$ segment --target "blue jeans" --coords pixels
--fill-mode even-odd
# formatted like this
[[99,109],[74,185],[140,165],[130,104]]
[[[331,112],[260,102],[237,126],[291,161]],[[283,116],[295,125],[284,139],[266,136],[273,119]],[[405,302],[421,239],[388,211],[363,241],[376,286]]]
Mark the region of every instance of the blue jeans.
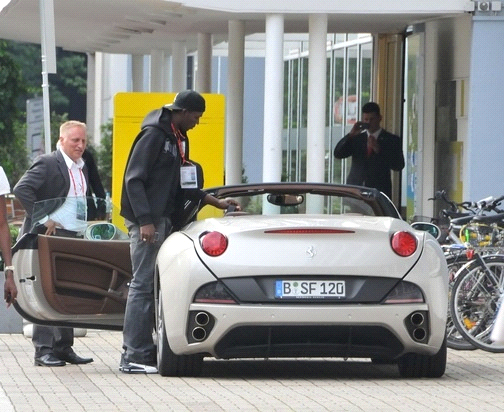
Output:
[[172,226],[170,218],[163,218],[156,226],[157,238],[154,243],[148,243],[141,240],[140,235],[140,226],[127,220],[125,222],[129,232],[132,267],[132,278],[129,288],[124,320],[123,335],[123,356],[122,361],[151,365],[156,365],[156,349],[152,337],[155,316],[154,307],[154,278],[156,257],[162,243],[170,233]]

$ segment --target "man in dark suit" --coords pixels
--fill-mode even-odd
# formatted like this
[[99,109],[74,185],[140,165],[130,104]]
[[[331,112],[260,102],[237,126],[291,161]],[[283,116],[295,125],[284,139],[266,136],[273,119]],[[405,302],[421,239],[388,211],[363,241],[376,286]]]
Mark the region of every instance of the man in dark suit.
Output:
[[380,123],[382,118],[378,104],[370,102],[364,105],[362,109],[362,121],[355,123],[350,132],[339,141],[334,150],[334,156],[339,159],[352,156],[351,168],[347,180],[347,184],[361,185],[378,189],[390,197],[392,193],[391,170],[401,171],[405,166],[401,138],[381,128]]
[[[76,121],[67,121],[60,126],[59,149],[51,153],[39,156],[14,187],[13,192],[21,203],[26,212],[22,232],[28,232],[33,226],[38,225],[39,229],[38,233],[49,235],[57,234],[57,229],[65,229],[70,232],[76,229],[65,222],[72,222],[71,215],[75,217],[85,208],[86,194],[88,183],[87,169],[82,158],[86,145],[86,124]],[[73,351],[73,328],[34,325],[32,341],[35,347],[35,366],[64,366],[66,362],[74,364],[82,364],[93,362],[93,358],[82,358]],[[34,210],[34,203],[56,198],[61,200],[48,202],[47,207]]]

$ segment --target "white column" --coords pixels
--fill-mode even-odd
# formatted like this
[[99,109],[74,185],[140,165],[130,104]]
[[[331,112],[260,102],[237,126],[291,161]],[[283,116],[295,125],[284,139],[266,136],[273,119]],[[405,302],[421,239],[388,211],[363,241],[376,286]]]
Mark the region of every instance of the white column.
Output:
[[[327,16],[324,14],[312,14],[309,18],[309,51],[308,74],[307,143],[307,182],[324,182],[325,166],[325,128],[326,98],[327,24]],[[309,196],[307,206],[307,213],[323,212],[323,200],[319,197],[313,198]]]
[[198,33],[198,42],[197,63],[197,67],[196,90],[201,93],[211,93],[211,72],[212,50],[212,43],[211,34],[207,33]]
[[41,34],[41,48],[42,78],[43,111],[44,127],[44,137],[45,153],[49,153],[52,151],[50,135],[51,137],[50,116],[49,82],[48,73],[56,73],[56,60],[55,37],[54,10],[53,0],[39,0]]
[[94,120],[93,129],[92,133],[94,137],[101,136],[102,113],[103,97],[103,63],[104,57],[102,52],[95,52],[95,76],[94,99]]
[[174,41],[172,44],[172,91],[177,92],[185,90],[187,87],[187,79],[186,70],[187,65],[186,60],[187,59],[186,52],[186,46],[185,42],[181,41]]
[[503,151],[501,126],[504,103],[503,87],[504,83],[504,71],[501,66],[504,61],[504,50],[502,43],[504,36],[504,16],[477,15],[473,17],[472,34],[472,41],[470,53],[470,70],[468,124],[468,139],[467,150],[464,146],[464,165],[468,166],[464,169],[464,200],[477,200],[492,195],[497,197],[504,193],[504,183],[502,177],[504,173]]
[[144,55],[132,55],[132,92],[140,92],[144,91],[144,86],[143,88],[144,80]]
[[[263,182],[277,182],[281,180],[282,162],[282,140],[283,118],[283,90],[284,72],[283,49],[284,19],[283,15],[277,14],[271,14],[266,16],[265,72],[263,146]],[[264,196],[263,203],[263,214],[272,214],[280,212],[280,207],[269,204],[266,200],[266,196]]]
[[97,136],[94,135],[95,129],[94,127],[95,123],[95,114],[94,109],[95,101],[94,97],[95,97],[95,53],[87,53],[87,75],[86,110],[86,122],[88,130],[88,134],[92,134],[92,139],[95,144],[99,144],[101,135]]
[[225,184],[240,184],[242,173],[243,141],[243,118],[244,84],[244,61],[245,39],[245,22],[230,20],[228,24],[228,36],[229,40],[228,53],[228,86],[226,108],[226,127],[225,170]]
[[283,44],[284,20],[283,15],[277,14],[270,14],[266,18],[265,71],[264,121],[263,144],[263,182],[275,182],[281,180],[282,156],[283,103],[283,83],[284,79]]
[[163,71],[164,75],[163,74],[164,79],[163,90],[166,91],[172,91],[172,85],[171,72],[172,74],[171,68],[172,56],[167,52],[165,52],[164,59],[164,67]]
[[150,56],[151,60],[150,69],[150,92],[159,92],[163,91],[164,79],[164,52],[161,50],[152,50]]

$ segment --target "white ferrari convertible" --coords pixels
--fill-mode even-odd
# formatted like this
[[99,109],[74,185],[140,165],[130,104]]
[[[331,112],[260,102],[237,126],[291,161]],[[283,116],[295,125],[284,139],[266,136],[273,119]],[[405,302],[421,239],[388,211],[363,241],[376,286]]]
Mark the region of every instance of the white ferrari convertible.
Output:
[[[166,376],[193,376],[199,373],[205,357],[222,358],[280,358],[314,357],[369,358],[375,362],[397,363],[401,377],[441,377],[446,367],[446,329],[448,286],[446,262],[440,246],[431,234],[416,230],[403,220],[390,200],[378,190],[354,186],[311,183],[270,183],[218,187],[206,190],[217,197],[237,199],[241,210],[229,210],[220,217],[196,219],[201,206],[187,201],[184,211],[173,221],[177,229],[164,241],[157,258],[154,295],[156,306],[154,335],[157,343],[159,374]],[[92,328],[121,329],[131,272],[128,239],[116,226],[106,222],[88,224],[78,237],[50,236],[34,233],[26,233],[14,247],[14,262],[19,292],[16,308],[27,319],[36,323]]]

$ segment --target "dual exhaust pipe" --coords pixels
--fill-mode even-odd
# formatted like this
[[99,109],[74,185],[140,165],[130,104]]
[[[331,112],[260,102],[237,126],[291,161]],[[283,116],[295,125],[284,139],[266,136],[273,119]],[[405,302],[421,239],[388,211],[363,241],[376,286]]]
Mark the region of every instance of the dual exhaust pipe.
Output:
[[210,321],[210,318],[207,312],[198,312],[194,317],[194,322],[196,326],[193,328],[191,333],[194,340],[199,342],[204,340],[207,336],[207,332],[204,327],[208,325]]
[[210,314],[204,311],[193,311],[189,313],[189,325],[188,332],[190,335],[189,343],[200,342],[206,339],[214,324],[214,321]]
[[429,337],[429,331],[428,316],[427,311],[416,311],[411,314],[405,319],[405,324],[410,335],[414,341],[422,343],[426,343]]
[[425,320],[425,316],[420,312],[415,312],[410,316],[410,320],[411,322],[415,327],[415,328],[412,333],[412,336],[414,340],[419,341],[424,341],[427,335],[427,332],[424,326]]

